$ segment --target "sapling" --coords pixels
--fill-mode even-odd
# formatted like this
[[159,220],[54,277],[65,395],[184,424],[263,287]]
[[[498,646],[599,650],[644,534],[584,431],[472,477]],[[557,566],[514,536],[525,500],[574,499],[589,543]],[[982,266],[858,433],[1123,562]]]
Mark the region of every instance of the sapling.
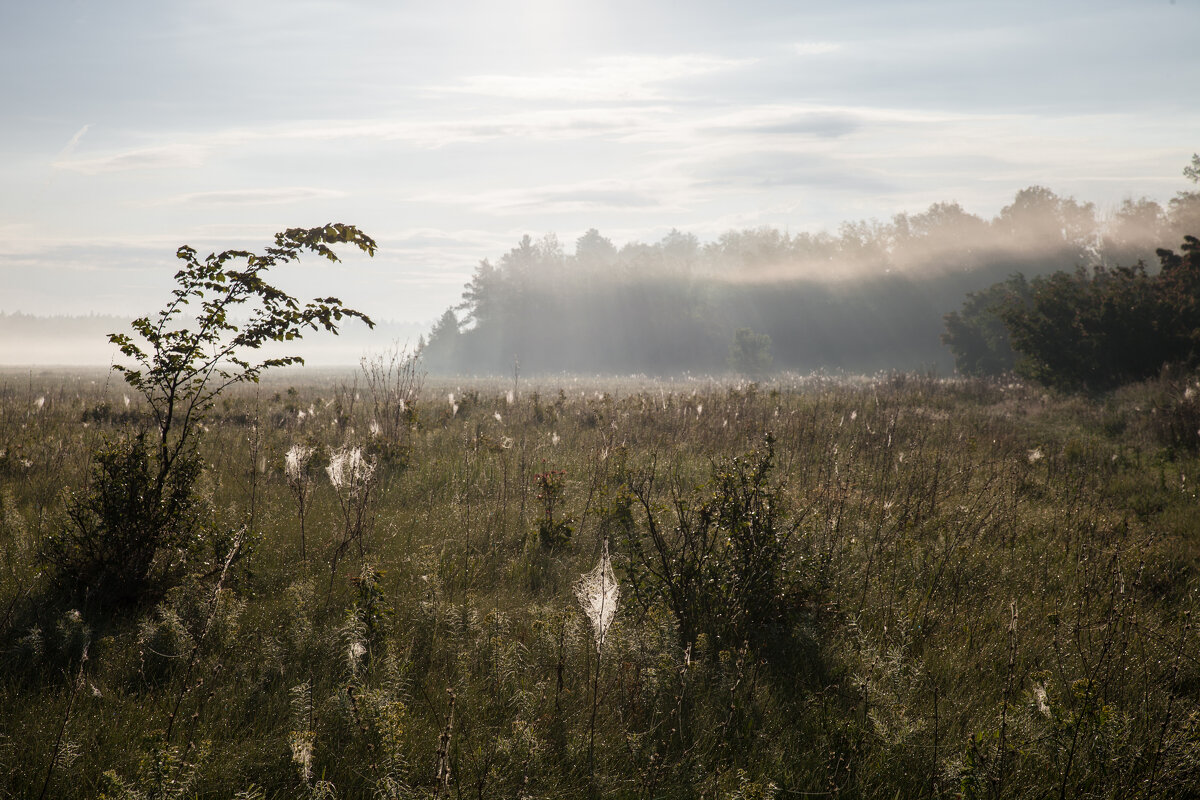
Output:
[[[142,317],[131,323],[136,336],[113,333],[108,338],[133,365],[115,364],[127,383],[145,397],[158,430],[159,483],[160,487],[176,458],[187,451],[204,416],[222,391],[235,383],[256,382],[267,368],[304,363],[298,355],[264,359],[257,364],[247,359],[265,343],[298,340],[306,328],[336,333],[343,317],[358,318],[371,327],[375,324],[363,313],[343,306],[339,298],[319,298],[301,306],[296,298],[266,282],[265,274],[271,267],[297,260],[304,251],[313,252],[335,262],[340,261],[329,245],[346,242],[373,256],[377,243],[353,226],[332,224],[310,229],[292,228],[278,234],[264,255],[234,249],[200,259],[190,246],[179,247],[176,255],[185,265],[174,275],[178,285],[166,306],[154,318]],[[199,302],[191,327],[181,325],[181,317],[194,299]],[[249,303],[250,319],[239,327],[229,316]],[[245,268],[235,269],[232,262],[245,261]]]
[[70,524],[46,539],[42,558],[54,568],[60,583],[71,593],[109,604],[142,603],[154,598],[177,580],[201,544],[213,544],[214,553],[225,550],[206,528],[195,485],[203,468],[196,448],[205,417],[220,394],[232,384],[257,381],[267,368],[304,363],[300,355],[256,359],[256,350],[270,342],[292,342],[307,329],[336,332],[344,317],[358,318],[373,328],[371,319],[331,296],[304,303],[266,281],[269,268],[294,261],[307,251],[338,262],[331,245],[346,242],[373,256],[377,243],[351,225],[331,224],[311,229],[293,228],[280,233],[262,255],[242,250],[229,250],[200,259],[192,247],[181,246],[175,255],[185,264],[175,273],[176,287],[159,313],[132,321],[133,334],[109,334],[125,362],[113,365],[130,387],[145,397],[152,429],[109,445],[97,457],[98,468],[89,488],[68,503]]

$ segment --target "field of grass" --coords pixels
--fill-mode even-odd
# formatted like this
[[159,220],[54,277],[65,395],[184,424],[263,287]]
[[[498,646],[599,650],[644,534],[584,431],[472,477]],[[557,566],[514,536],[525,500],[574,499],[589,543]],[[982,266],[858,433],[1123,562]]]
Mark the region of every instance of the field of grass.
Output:
[[[1200,795],[1200,499],[1200,388],[1167,378],[1094,399],[1057,395],[1026,385],[898,375],[852,381],[812,378],[739,385],[711,380],[427,383],[404,401],[358,374],[279,373],[224,394],[204,425],[200,485],[212,532],[210,547],[187,554],[187,578],[140,606],[115,609],[67,599],[38,552],[66,524],[69,495],[86,489],[96,447],[146,425],[146,407],[113,376],[6,372],[0,384],[0,797],[452,797],[456,798],[1179,797]],[[577,580],[599,563],[607,541],[621,596],[601,648],[576,595]],[[324,468],[336,447],[359,446],[375,471],[357,493],[335,492]],[[314,448],[303,523],[284,459],[295,444]]]

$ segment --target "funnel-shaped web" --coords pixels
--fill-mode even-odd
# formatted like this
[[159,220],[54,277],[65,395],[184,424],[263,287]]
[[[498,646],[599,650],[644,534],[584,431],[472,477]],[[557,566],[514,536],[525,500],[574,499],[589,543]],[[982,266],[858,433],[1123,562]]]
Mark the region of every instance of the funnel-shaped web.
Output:
[[616,613],[620,593],[619,586],[613,572],[606,542],[605,542],[600,561],[594,570],[581,576],[575,586],[576,596],[592,625],[597,651],[601,650],[605,635]]

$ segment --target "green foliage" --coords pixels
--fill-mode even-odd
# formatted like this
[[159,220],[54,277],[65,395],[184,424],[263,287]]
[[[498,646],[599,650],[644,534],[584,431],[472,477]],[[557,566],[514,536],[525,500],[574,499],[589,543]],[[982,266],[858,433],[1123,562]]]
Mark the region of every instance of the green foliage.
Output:
[[735,371],[746,376],[756,378],[764,377],[770,369],[772,361],[770,350],[771,340],[767,334],[756,334],[749,328],[739,328],[734,333],[733,342],[729,347],[728,366]]
[[[899,213],[889,222],[846,221],[832,233],[792,233],[770,228],[728,231],[707,244],[675,231],[657,242],[630,242],[618,248],[596,230],[587,231],[570,254],[554,236],[524,238],[497,259],[481,261],[457,304],[437,321],[422,352],[433,372],[507,374],[515,356],[530,375],[558,371],[613,373],[677,374],[683,370],[713,372],[728,368],[728,349],[737,328],[745,326],[770,337],[774,367],[802,371],[829,368],[858,372],[948,365],[947,353],[936,345],[947,312],[962,305],[964,296],[1019,272],[1029,279],[1094,263],[1112,269],[1154,259],[1155,248],[1200,233],[1200,192],[1181,192],[1165,206],[1145,198],[1130,199],[1105,220],[1093,204],[1062,196],[1041,185],[1020,189],[994,219],[979,217],[952,203],[935,203],[922,213]],[[976,344],[965,331],[961,340],[970,352],[962,369],[1006,369],[1012,364],[988,313],[976,326],[984,341]],[[977,362],[999,356],[1000,366]]]
[[773,482],[775,440],[769,434],[759,450],[714,464],[710,489],[693,503],[677,492],[673,500],[675,523],[670,530],[665,529],[651,502],[655,476],[643,473],[631,489],[645,516],[644,532],[629,524],[623,528],[635,598],[644,604],[663,601],[675,616],[683,641],[693,645],[702,634],[721,648],[739,647],[746,641],[757,643],[771,637],[787,636],[778,626],[789,621],[796,586],[789,585],[789,543],[798,526],[788,522],[788,511],[781,487]]
[[975,376],[995,376],[1010,372],[1013,368],[1017,357],[1009,340],[1009,334],[1001,315],[1004,308],[1010,305],[1021,307],[1029,300],[1030,287],[1024,276],[1018,274],[983,291],[969,293],[960,311],[951,312],[944,317],[945,329],[940,339],[954,354],[956,371],[962,375]]
[[366,655],[378,655],[384,644],[384,625],[391,614],[385,603],[386,598],[379,584],[383,575],[370,564],[364,564],[359,575],[351,580],[356,596],[354,604],[349,612],[355,632],[361,636],[360,641],[366,649]]
[[[457,382],[423,391],[422,412],[471,393],[457,415],[421,414],[407,467],[380,459],[373,530],[360,560],[330,579],[326,558],[340,541],[343,512],[324,472],[318,469],[307,512],[311,559],[301,560],[283,455],[299,443],[327,454],[376,416],[370,400],[337,406],[342,377],[264,377],[271,387],[232,386],[213,410],[195,447],[213,530],[236,530],[252,519],[257,545],[213,594],[211,586],[185,580],[151,606],[102,615],[45,604],[34,591],[46,574],[21,552],[66,511],[59,488],[87,486],[96,436],[124,442],[118,416],[79,422],[85,410],[122,398],[100,382],[24,374],[0,388],[0,446],[21,454],[1,480],[0,567],[0,796],[63,797],[329,797],[844,797],[1192,797],[1200,793],[1200,705],[1196,616],[1200,611],[1199,458],[1183,445],[1168,446],[1157,429],[1168,403],[1192,403],[1196,376],[1174,375],[1097,398],[1060,395],[1023,383],[892,375],[865,382],[775,380],[769,390],[700,383],[541,382],[507,399],[510,382]],[[622,598],[600,658],[571,590],[607,537]],[[553,519],[575,518],[571,540],[547,552],[528,541],[543,515],[535,472],[565,471]]]
[[1153,283],[1142,265],[1131,268],[1080,270],[1073,275],[1062,273],[1032,281],[1028,307],[1009,306],[1003,311],[1015,349],[1021,353],[1016,371],[1045,384],[1070,389],[1102,390],[1156,374],[1164,362],[1164,332],[1161,327]]
[[1191,164],[1183,169],[1183,175],[1195,183],[1200,183],[1200,154],[1193,154]]
[[201,471],[200,457],[190,452],[176,459],[172,468],[160,481],[155,466],[155,453],[144,434],[107,443],[96,451],[89,487],[70,498],[66,510],[67,524],[52,532],[43,543],[42,557],[53,569],[54,581],[73,599],[91,607],[109,607],[154,600],[205,557],[204,544],[213,544],[207,506],[198,495],[196,483]]
[[701,513],[701,518],[712,522],[720,532],[718,556],[713,566],[726,577],[718,583],[722,597],[715,605],[724,609],[724,618],[718,617],[716,633],[724,632],[719,638],[732,643],[745,639],[756,640],[769,631],[778,636],[775,626],[787,620],[789,593],[785,572],[788,568],[789,543],[797,525],[789,523],[789,511],[780,485],[774,483],[775,439],[769,433],[758,450],[717,465],[714,470],[711,493]]
[[1200,452],[1200,381],[1164,375],[1154,386],[1155,390],[1149,398],[1152,412],[1151,425],[1159,442],[1172,450],[1181,450],[1185,452]]
[[[1183,192],[1171,201],[1169,214],[1149,200],[1126,201],[1105,233],[1099,265],[1089,270],[1078,265],[1073,273],[1061,271],[1027,280],[1019,274],[982,292],[970,293],[961,311],[946,315],[942,341],[954,352],[957,370],[964,375],[998,375],[1014,367],[1018,373],[1044,384],[1070,390],[1101,391],[1155,376],[1165,365],[1190,369],[1200,366],[1200,241],[1194,236],[1200,194]],[[1041,232],[1034,239],[1079,238],[1092,214],[1091,207],[1060,200],[1043,187],[1032,187],[1019,193],[1013,205],[1005,208],[997,222],[1027,231]],[[1162,248],[1155,250],[1162,269],[1154,276],[1148,273],[1140,256],[1133,266],[1119,266],[1121,254],[1139,253],[1162,235],[1182,235],[1181,254]],[[1184,169],[1185,178],[1200,182],[1200,156],[1193,156],[1192,164]]]
[[1185,237],[1178,254],[1168,249],[1159,249],[1157,253],[1161,266],[1156,286],[1163,317],[1159,324],[1169,332],[1165,348],[1165,362],[1190,368],[1200,365],[1200,239],[1190,235]]
[[[346,242],[373,256],[377,243],[351,225],[331,224],[313,229],[292,228],[278,234],[262,256],[242,250],[228,250],[199,260],[193,247],[181,246],[175,255],[186,265],[174,274],[177,285],[168,304],[153,318],[141,317],[131,323],[137,338],[115,332],[109,338],[134,365],[114,365],[128,384],[146,398],[158,428],[160,482],[166,478],[176,457],[187,448],[198,424],[222,390],[238,382],[257,381],[266,368],[304,363],[300,356],[270,358],[254,364],[248,354],[268,342],[292,341],[307,329],[335,332],[342,317],[356,317],[373,327],[373,322],[363,313],[344,307],[336,297],[319,298],[301,306],[295,298],[267,282],[264,275],[271,267],[296,261],[305,250],[337,263],[339,259],[329,245]],[[230,313],[249,303],[250,319],[239,327]],[[199,307],[189,328],[180,317],[194,301]],[[235,268],[235,263],[244,260],[244,268]]]
[[182,752],[181,748],[168,745],[153,737],[143,744],[146,752],[142,754],[135,776],[125,780],[113,769],[101,775],[100,800],[182,800],[194,795],[197,780],[210,755],[208,743],[202,743],[187,752]]
[[1066,389],[1097,391],[1152,377],[1168,364],[1190,368],[1200,364],[1200,242],[1189,236],[1184,242],[1182,256],[1168,250],[1158,250],[1162,268],[1158,275],[1150,276],[1141,263],[1133,267],[1079,269],[1073,274],[1061,272],[1031,282],[1028,303],[1006,303],[1001,312],[1014,348],[1022,355],[1016,364],[1017,372],[1045,384]]
[[536,498],[542,506],[542,515],[538,522],[539,541],[542,547],[551,550],[559,548],[568,543],[574,531],[574,519],[561,511],[565,490],[565,471],[548,470],[533,476],[539,492]]
[[459,360],[459,345],[461,334],[459,321],[453,309],[447,309],[431,329],[428,339],[418,350],[418,354],[434,369],[444,371],[451,371]]
[[[140,317],[131,324],[137,337],[112,333],[109,338],[134,365],[114,365],[128,384],[146,399],[158,431],[152,446],[144,433],[98,451],[90,487],[67,506],[70,525],[49,538],[42,554],[54,568],[56,580],[69,594],[109,606],[149,601],[176,582],[194,561],[204,557],[197,547],[203,538],[196,484],[202,465],[195,452],[197,430],[219,394],[233,384],[257,380],[266,368],[303,362],[299,356],[271,358],[255,363],[248,360],[250,352],[271,341],[291,341],[308,328],[337,332],[337,323],[348,315],[372,324],[363,313],[344,307],[336,297],[321,298],[301,306],[294,297],[268,283],[264,276],[269,267],[294,261],[306,250],[337,262],[329,245],[347,242],[372,255],[376,243],[352,226],[334,224],[308,230],[295,228],[279,233],[264,255],[234,249],[199,260],[191,247],[180,247],[176,256],[186,264],[176,274],[171,300],[154,318]],[[239,326],[230,313],[249,303],[250,319]],[[199,306],[190,326],[181,317],[193,301]],[[244,268],[233,267],[244,259]]]

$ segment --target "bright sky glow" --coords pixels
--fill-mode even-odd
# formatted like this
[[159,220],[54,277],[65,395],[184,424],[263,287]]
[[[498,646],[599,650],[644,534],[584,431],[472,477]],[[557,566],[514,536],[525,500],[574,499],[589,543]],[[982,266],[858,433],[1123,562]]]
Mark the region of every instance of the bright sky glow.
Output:
[[1179,172],[1200,147],[1198,2],[814,2],[676,3],[558,0],[434,3],[318,0],[216,0],[158,3],[141,0],[44,0],[3,4],[0,23],[0,312],[142,314],[157,309],[170,286],[175,247],[260,249],[278,229],[336,221],[356,224],[381,242],[376,259],[353,257],[333,271],[314,260],[279,282],[302,295],[330,293],[380,319],[428,322],[456,299],[479,259],[502,255],[524,234],[556,233],[566,246],[591,226],[617,242],[656,241],[674,227],[710,240],[729,228],[833,229],[842,221],[921,211],[934,201],[957,201],[971,212],[991,217],[1022,187],[1038,183],[1110,210],[1128,196],[1165,200],[1189,186]]

